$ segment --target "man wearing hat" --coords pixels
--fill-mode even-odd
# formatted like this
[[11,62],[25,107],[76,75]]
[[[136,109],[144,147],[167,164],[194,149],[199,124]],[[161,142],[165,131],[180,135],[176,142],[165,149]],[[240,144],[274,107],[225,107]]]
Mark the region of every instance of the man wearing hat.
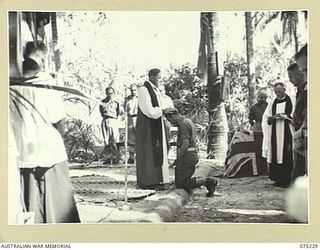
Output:
[[178,127],[177,152],[177,159],[170,165],[172,166],[176,165],[175,172],[175,187],[185,189],[188,193],[193,189],[204,185],[208,191],[207,196],[211,198],[214,194],[215,189],[218,183],[217,180],[212,177],[202,177],[200,178],[192,177],[195,171],[195,167],[199,160],[198,153],[198,149],[196,143],[196,128],[194,124],[191,120],[180,115],[176,109],[170,107],[166,109],[165,108],[164,113],[166,117],[173,125]]

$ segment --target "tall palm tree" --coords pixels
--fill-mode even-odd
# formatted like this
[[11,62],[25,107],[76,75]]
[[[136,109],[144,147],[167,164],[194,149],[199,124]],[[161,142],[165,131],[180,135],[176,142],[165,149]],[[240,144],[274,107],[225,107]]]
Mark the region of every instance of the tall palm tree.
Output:
[[255,104],[256,98],[256,94],[255,73],[254,57],[253,36],[253,29],[251,12],[245,12],[246,42],[247,62],[247,75],[248,79],[249,99],[249,105],[250,107]]
[[219,41],[219,20],[217,12],[209,12],[207,13],[201,13],[201,33],[203,45],[206,45],[206,49],[204,46],[202,52],[206,53],[206,58],[202,58],[206,61],[206,73],[207,77],[203,77],[207,80],[208,102],[209,123],[207,131],[208,139],[208,143],[207,148],[208,158],[212,158],[224,161],[227,149],[227,138],[228,126],[224,103],[222,101],[222,80],[219,74],[218,61],[218,51],[217,49]]

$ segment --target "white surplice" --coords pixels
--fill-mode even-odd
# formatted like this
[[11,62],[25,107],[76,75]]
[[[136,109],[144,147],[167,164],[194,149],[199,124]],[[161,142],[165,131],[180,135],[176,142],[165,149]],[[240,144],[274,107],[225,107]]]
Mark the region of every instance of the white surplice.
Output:
[[[276,99],[273,99],[273,101],[269,103],[266,109],[262,119],[263,142],[262,149],[262,156],[267,159],[267,162],[270,163],[272,162],[272,147],[271,143],[272,129],[272,124],[268,125],[267,119],[268,117],[273,116],[272,113],[272,107]],[[277,163],[282,165],[283,161],[283,149],[284,143],[285,121],[283,120],[276,120],[276,140],[277,146],[276,144],[277,152]],[[276,107],[276,114],[285,112],[286,102],[281,102],[283,103],[278,103]],[[292,136],[294,132],[294,128],[292,123],[290,121],[289,126],[290,129]],[[292,106],[293,106],[292,111],[290,115],[292,117],[294,110],[294,104],[291,98]]]

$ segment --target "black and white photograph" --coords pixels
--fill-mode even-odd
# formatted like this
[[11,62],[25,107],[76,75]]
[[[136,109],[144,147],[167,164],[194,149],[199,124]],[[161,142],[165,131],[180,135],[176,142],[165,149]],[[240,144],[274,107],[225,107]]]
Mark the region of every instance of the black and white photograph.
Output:
[[55,10],[7,10],[8,70],[8,225],[61,224],[141,224],[160,223],[247,224],[310,225],[308,153],[308,73],[309,13],[308,9],[227,11],[58,11]]

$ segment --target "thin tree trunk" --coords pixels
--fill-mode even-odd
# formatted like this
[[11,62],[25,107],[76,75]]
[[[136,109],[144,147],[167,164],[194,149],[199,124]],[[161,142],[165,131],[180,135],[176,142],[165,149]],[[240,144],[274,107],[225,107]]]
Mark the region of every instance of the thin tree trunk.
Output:
[[296,11],[295,16],[295,24],[293,28],[293,33],[295,45],[295,52],[296,54],[299,50],[299,44],[297,31],[298,21],[299,21],[298,17],[298,13]]
[[247,59],[247,68],[248,66],[247,75],[248,80],[249,98],[249,106],[251,107],[256,101],[256,94],[255,73],[254,57],[253,38],[253,32],[252,19],[251,12],[245,12],[246,35],[246,39]]
[[208,158],[211,158],[223,161],[225,160],[227,149],[227,140],[228,126],[224,103],[222,103],[222,85],[223,83],[219,75],[219,70],[222,71],[218,67],[218,54],[219,32],[218,28],[219,26],[219,21],[218,16],[216,12],[207,13],[210,36],[210,44],[211,50],[209,51],[208,68],[208,81],[207,85],[209,106],[208,107],[209,117],[208,140],[208,146],[207,148]]
[[57,21],[57,17],[56,12],[52,12],[51,15],[51,21],[52,35],[53,51],[54,55],[55,69],[57,73],[60,69],[61,65],[60,52],[57,48],[58,40],[58,36]]

